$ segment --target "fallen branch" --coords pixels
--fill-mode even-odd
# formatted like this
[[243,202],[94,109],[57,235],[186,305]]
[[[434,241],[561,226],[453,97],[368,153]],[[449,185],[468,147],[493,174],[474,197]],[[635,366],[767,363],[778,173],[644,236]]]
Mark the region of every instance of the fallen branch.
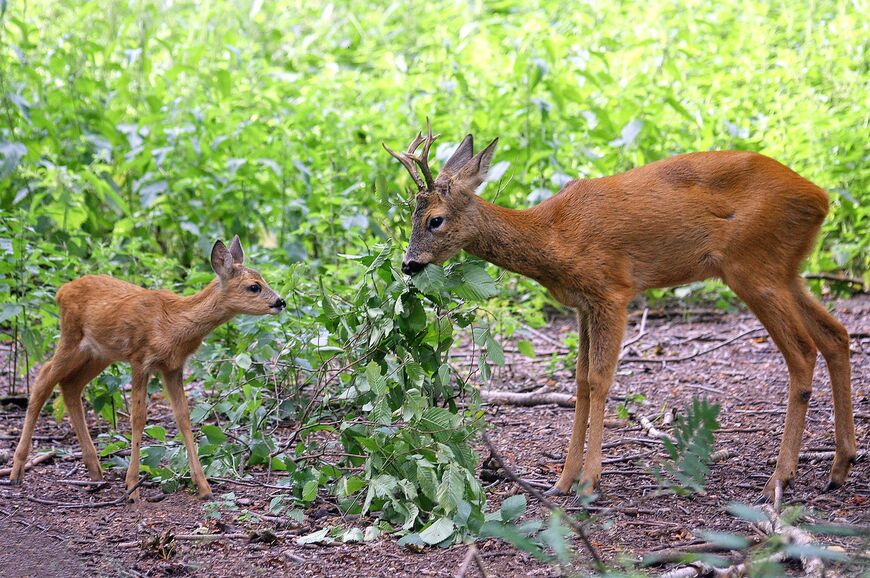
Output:
[[[24,467],[24,471],[30,470],[31,468],[52,458],[55,457],[55,451],[44,453],[37,456],[25,463]],[[0,476],[6,476],[10,475],[12,471],[12,467],[0,469]]]
[[757,327],[746,331],[716,345],[689,355],[679,357],[659,358],[625,357],[619,361],[623,363],[659,363],[664,364],[682,362],[690,360],[709,353],[732,343],[746,336],[763,329],[763,327]]
[[489,438],[485,430],[482,434],[482,439],[489,449],[492,457],[509,478],[538,500],[542,505],[552,512],[558,512],[561,517],[580,538],[585,547],[593,559],[599,572],[605,568],[601,557],[594,546],[589,539],[584,526],[570,515],[557,506],[547,498],[538,490],[530,485],[516,474],[513,470],[509,468]]
[[554,404],[563,407],[567,407],[574,408],[576,401],[576,396],[570,394],[554,392],[539,392],[535,391],[526,393],[520,393],[490,390],[481,390],[480,393],[482,401],[503,405],[511,405],[525,407]]
[[817,280],[822,280],[843,283],[854,285],[860,287],[861,291],[866,292],[868,289],[868,284],[865,283],[863,279],[840,274],[828,273],[806,273],[802,276],[806,279]]
[[129,500],[130,495],[142,485],[147,480],[144,476],[132,487],[125,491],[124,495],[116,499],[102,502],[82,503],[67,503],[27,496],[27,500],[41,504],[54,506],[65,509],[84,509],[108,507],[124,504]]
[[673,436],[654,427],[651,421],[646,416],[641,416],[639,420],[644,432],[650,437],[655,439],[675,441]]
[[[769,519],[756,525],[768,535],[781,535],[791,544],[802,546],[810,545],[814,542],[811,536],[805,531],[785,523],[780,516],[776,507],[769,505],[764,505],[760,508]],[[800,560],[805,572],[805,576],[812,578],[822,578],[824,574],[824,563],[819,557],[802,555]]]
[[[679,548],[671,548],[647,553],[642,556],[641,566],[654,566],[683,561],[687,555],[703,553],[709,553],[724,552],[732,550],[732,547],[721,544],[710,542],[705,542],[699,544],[689,545]],[[757,545],[760,541],[759,537],[749,538],[751,545]]]
[[[801,462],[817,460],[822,460],[833,459],[835,455],[835,451],[811,451],[802,453],[799,456],[799,461]],[[865,458],[867,454],[867,450],[858,450],[856,454],[855,461],[860,460]],[[772,465],[776,463],[776,458],[768,458],[768,464]]]

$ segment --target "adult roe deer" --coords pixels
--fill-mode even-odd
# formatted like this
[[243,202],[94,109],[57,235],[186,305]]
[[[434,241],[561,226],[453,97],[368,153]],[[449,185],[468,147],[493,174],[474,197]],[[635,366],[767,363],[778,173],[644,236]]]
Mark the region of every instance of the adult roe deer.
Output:
[[[789,392],[784,432],[774,473],[765,486],[762,497],[772,499],[778,481],[784,489],[795,475],[818,347],[827,362],[833,390],[836,449],[828,490],[842,486],[857,453],[851,401],[849,335],[842,325],[804,289],[798,267],[812,247],[828,209],[827,193],[775,160],[752,152],[717,151],[682,154],[610,177],[572,180],[556,195],[527,210],[513,210],[491,204],[474,194],[487,175],[498,138],[474,156],[472,135],[466,136],[434,180],[428,164],[428,150],[435,139],[427,122],[427,137],[419,133],[405,152],[384,148],[406,168],[418,187],[410,243],[401,269],[412,276],[430,263],[441,263],[462,250],[540,282],[560,303],[576,309],[580,336],[576,373],[577,390],[574,422],[563,473],[550,493],[565,493],[578,478],[584,492],[590,492],[600,480],[603,424],[607,394],[613,380],[627,318],[627,306],[634,295],[646,289],[672,286],[719,276],[756,314],[785,358],[789,374]],[[582,455],[588,426],[589,439],[585,462]]]
[[[183,297],[167,291],[146,289],[108,276],[85,276],[63,285],[57,293],[60,315],[60,340],[54,355],[41,369],[32,391],[19,443],[15,452],[10,480],[15,484],[22,480],[36,422],[42,407],[58,382],[72,425],[81,446],[83,460],[92,480],[101,480],[102,474],[96,451],[88,431],[81,398],[84,387],[114,361],[127,361],[132,365],[131,404],[132,442],[130,464],[124,482],[129,492],[138,482],[141,439],[146,420],[147,387],[152,373],[160,372],[169,395],[176,422],[184,440],[192,479],[201,498],[210,497],[211,489],[201,467],[192,432],[182,374],[184,363],[212,330],[239,314],[279,314],[286,304],[265,282],[259,273],[244,266],[244,251],[236,235],[228,248],[219,240],[213,245],[210,264],[218,277],[196,295]],[[136,500],[139,496],[137,488],[130,496]]]

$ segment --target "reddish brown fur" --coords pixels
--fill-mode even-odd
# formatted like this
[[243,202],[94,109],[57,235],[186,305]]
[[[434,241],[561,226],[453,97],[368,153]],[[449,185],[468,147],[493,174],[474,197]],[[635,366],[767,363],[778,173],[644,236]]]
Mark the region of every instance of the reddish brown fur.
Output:
[[[490,262],[538,280],[562,303],[577,310],[580,333],[575,420],[564,470],[554,490],[566,492],[577,478],[588,492],[599,482],[605,400],[613,378],[626,322],[628,302],[640,291],[719,276],[751,307],[784,355],[791,379],[784,435],[776,468],[763,493],[771,498],[777,482],[787,485],[795,475],[817,347],[828,362],[834,396],[836,451],[830,486],[839,486],[845,479],[856,451],[850,389],[849,338],[844,328],[803,288],[799,266],[811,249],[829,206],[826,192],[773,159],[752,152],[722,151],[687,154],[655,162],[615,176],[571,182],[555,196],[528,210],[512,210],[494,205],[473,194],[486,175],[495,142],[472,158],[470,134],[455,153],[471,160],[439,175],[433,190],[420,192],[404,269],[412,273],[429,262],[440,263],[463,249]],[[431,218],[440,216],[444,222],[433,230]],[[588,453],[582,460],[588,423]]]
[[[268,286],[257,271],[244,267],[242,248],[236,236],[229,250],[218,240],[212,253],[212,264],[219,276],[200,292],[187,298],[164,290],[148,290],[108,276],[85,276],[64,285],[56,292],[60,312],[60,341],[54,355],[41,369],[33,389],[20,441],[14,456],[11,480],[20,483],[30,450],[32,434],[41,409],[55,386],[59,382],[71,422],[81,445],[83,458],[92,480],[100,480],[102,475],[98,459],[85,422],[81,397],[84,387],[114,361],[129,361],[133,371],[131,392],[132,452],[125,484],[131,489],[138,480],[140,443],[146,419],[147,382],[154,373],[161,372],[168,392],[179,429],[184,437],[192,478],[203,498],[209,496],[211,491],[201,467],[192,433],[187,404],[183,389],[182,372],[186,359],[200,346],[203,337],[239,313],[261,315],[280,312],[285,303]],[[261,288],[255,293],[250,290],[256,283]]]

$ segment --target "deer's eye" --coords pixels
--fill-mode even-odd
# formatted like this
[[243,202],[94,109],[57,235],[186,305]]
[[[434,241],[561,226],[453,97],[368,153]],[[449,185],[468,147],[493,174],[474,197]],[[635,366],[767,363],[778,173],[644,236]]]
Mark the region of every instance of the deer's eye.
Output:
[[438,228],[442,225],[444,220],[443,217],[438,216],[430,219],[429,222],[428,227],[430,230],[434,230]]
[[247,287],[247,290],[255,294],[259,294],[261,290],[261,286],[257,283],[255,283]]

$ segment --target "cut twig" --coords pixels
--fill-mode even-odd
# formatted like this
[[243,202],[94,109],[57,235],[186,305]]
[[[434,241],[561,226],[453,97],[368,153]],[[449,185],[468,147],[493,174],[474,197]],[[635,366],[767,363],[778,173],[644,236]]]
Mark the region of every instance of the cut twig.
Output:
[[534,497],[545,507],[552,512],[558,512],[564,520],[579,537],[595,563],[596,567],[601,571],[604,567],[603,562],[601,557],[594,546],[589,539],[584,526],[548,499],[538,490],[530,485],[516,474],[513,470],[509,468],[489,438],[485,430],[482,434],[482,439],[489,449],[492,457],[512,481],[513,481]]
[[619,359],[623,359],[628,351],[628,347],[643,338],[646,334],[646,327],[647,317],[649,312],[648,308],[645,308],[642,315],[638,333],[632,338],[623,342],[620,349]]

